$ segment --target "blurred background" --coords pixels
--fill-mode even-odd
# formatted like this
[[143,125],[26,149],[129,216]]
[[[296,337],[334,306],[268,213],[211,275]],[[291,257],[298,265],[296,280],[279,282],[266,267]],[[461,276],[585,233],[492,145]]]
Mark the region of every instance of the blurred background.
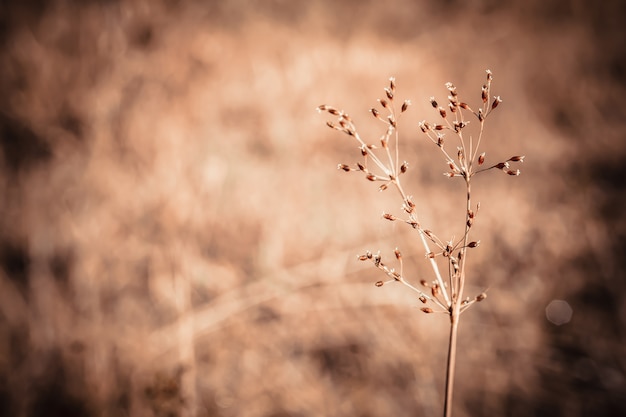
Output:
[[545,1],[301,1],[272,0],[0,1],[0,416],[216,416],[267,417],[348,416],[437,416],[442,410],[448,318],[443,315],[424,315],[415,296],[400,285],[373,286],[383,275],[356,257],[369,249],[390,260],[397,246],[404,254],[406,275],[415,283],[432,277],[416,234],[405,225],[381,220],[382,210],[401,215],[401,201],[392,190],[383,193],[357,173],[338,172],[336,165],[360,160],[357,144],[324,126],[329,117],[314,110],[323,103],[347,110],[365,138],[375,142],[385,129],[367,113],[395,75],[398,99],[414,103],[400,121],[401,157],[410,163],[405,188],[414,196],[422,223],[444,239],[462,234],[464,198],[463,184],[440,175],[448,168],[437,149],[419,132],[418,121],[438,118],[427,100],[433,95],[445,103],[445,82],[454,82],[463,101],[478,106],[486,68],[494,72],[492,92],[504,101],[488,120],[484,146],[490,164],[517,154],[527,155],[519,178],[492,172],[475,180],[474,199],[482,204],[472,235],[482,243],[469,260],[469,297],[488,289],[489,298],[462,315],[454,408],[455,416],[626,416],[626,275],[622,266],[626,254],[625,187],[625,2]]

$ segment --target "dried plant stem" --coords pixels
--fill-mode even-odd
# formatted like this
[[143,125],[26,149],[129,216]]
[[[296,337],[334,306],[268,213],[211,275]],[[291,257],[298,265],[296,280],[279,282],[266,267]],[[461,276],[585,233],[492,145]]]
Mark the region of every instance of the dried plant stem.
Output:
[[461,269],[457,289],[452,288],[453,294],[453,303],[450,308],[449,312],[450,316],[450,329],[448,347],[448,355],[446,369],[445,395],[444,406],[444,417],[451,417],[452,413],[452,403],[454,387],[456,357],[457,347],[457,338],[462,302],[462,295],[464,290],[465,276],[465,252],[469,242],[471,202],[471,185],[470,178],[466,178],[467,197],[465,230],[461,261]]
[[454,384],[457,343],[457,339],[459,319],[459,314],[458,313],[451,312],[450,317],[450,328],[448,348],[448,354],[446,370],[445,395],[444,404],[444,417],[450,417],[452,414],[452,404]]
[[[490,88],[493,77],[491,71],[487,70],[487,81],[481,89],[482,106],[475,113],[468,104],[460,101],[456,87],[451,83],[445,84],[449,93],[447,107],[440,106],[433,96],[429,101],[442,119],[441,123],[419,122],[419,128],[442,152],[449,170],[443,174],[450,178],[463,178],[466,188],[466,198],[463,236],[459,239],[453,238],[446,242],[421,226],[412,197],[404,191],[399,177],[408,171],[408,162],[400,164],[397,123],[399,116],[407,110],[411,101],[405,100],[398,114],[394,105],[395,79],[391,78],[389,87],[385,89],[385,98],[378,100],[384,111],[388,112],[388,117],[383,117],[380,110],[373,107],[370,111],[374,117],[386,125],[386,131],[380,139],[380,145],[384,150],[384,156],[377,151],[380,147],[362,140],[350,116],[334,107],[323,105],[317,109],[338,117],[337,122],[326,122],[330,128],[340,131],[357,140],[363,160],[354,167],[340,163],[338,168],[346,172],[355,171],[364,173],[366,180],[383,183],[378,190],[385,191],[392,185],[399,192],[406,217],[405,222],[417,230],[435,277],[431,283],[424,279],[420,281],[422,286],[429,289],[430,295],[414,286],[406,279],[400,251],[396,248],[394,252],[400,267],[399,272],[383,263],[380,252],[375,255],[368,251],[358,258],[363,261],[370,260],[390,278],[387,282],[377,281],[376,286],[381,286],[388,282],[399,282],[417,293],[421,302],[425,304],[431,303],[435,309],[426,306],[420,309],[426,313],[440,312],[449,315],[450,320],[444,406],[444,417],[451,417],[460,315],[472,305],[487,298],[484,292],[471,299],[464,297],[466,275],[467,249],[478,247],[480,242],[470,240],[470,232],[480,205],[472,211],[471,180],[475,174],[495,169],[512,176],[518,176],[521,171],[510,169],[510,162],[523,162],[524,156],[515,156],[491,166],[485,167],[485,152],[479,154],[486,119],[501,102],[499,95],[490,100]],[[471,121],[464,119],[464,111],[470,112],[479,121],[478,136],[475,144],[471,134],[466,140],[463,131]],[[456,156],[448,151],[444,139],[444,131],[453,133],[458,141]],[[437,258],[446,263],[448,271],[448,280],[444,281]],[[383,212],[383,218],[392,221],[400,220],[395,215]],[[392,136],[395,148],[393,153],[389,143]],[[368,162],[374,162],[374,172],[368,167]],[[437,247],[435,253],[430,248],[430,243]]]

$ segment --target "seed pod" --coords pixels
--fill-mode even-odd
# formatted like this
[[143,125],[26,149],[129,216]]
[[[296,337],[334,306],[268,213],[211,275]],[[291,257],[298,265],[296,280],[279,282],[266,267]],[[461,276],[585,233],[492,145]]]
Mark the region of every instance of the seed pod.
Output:
[[483,292],[475,297],[475,301],[478,302],[479,302],[487,298],[487,297],[486,293]]
[[480,154],[478,158],[478,163],[479,165],[483,165],[485,160],[485,155],[486,153],[484,152]]
[[427,314],[433,313],[434,312],[431,308],[427,307],[423,307],[425,308],[421,308],[421,311]]
[[512,156],[508,161],[518,162],[522,162],[523,163],[525,156],[521,155],[523,156]]
[[380,114],[378,110],[374,108],[371,108],[370,110],[374,117],[379,118],[380,118]]
[[348,172],[352,170],[347,164],[338,164],[338,169],[340,169],[346,172]]
[[410,100],[405,100],[402,105],[401,110],[402,113],[406,111],[411,104]]
[[421,295],[419,298],[419,299],[422,303],[426,304],[428,300],[427,299],[424,295]]
[[503,100],[499,97],[501,96],[496,96],[495,98],[494,96],[494,101],[492,103],[491,108],[492,110],[496,108],[502,101]]
[[382,281],[377,281],[375,284],[375,286],[380,287],[384,285],[384,282]]
[[395,255],[398,260],[401,260],[402,259],[402,255],[400,251],[396,248],[394,252]]
[[388,213],[383,213],[383,218],[387,220],[394,221],[398,219],[393,215]]
[[481,241],[473,241],[469,243],[468,242],[468,247],[471,248],[475,248],[479,246],[480,242]]

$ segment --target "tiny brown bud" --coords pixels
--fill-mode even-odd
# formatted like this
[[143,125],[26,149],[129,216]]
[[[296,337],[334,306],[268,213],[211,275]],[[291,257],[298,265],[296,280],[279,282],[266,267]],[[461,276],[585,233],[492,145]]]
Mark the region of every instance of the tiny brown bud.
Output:
[[395,118],[394,119],[393,115],[389,115],[387,119],[389,124],[395,128],[397,126]]
[[495,96],[493,101],[491,107],[492,110],[496,108],[502,101],[503,100],[499,97],[501,96]]
[[379,101],[383,108],[387,108],[388,106],[388,102],[386,100],[382,99],[379,100]]
[[438,136],[437,141],[437,145],[440,147],[442,147],[444,143],[444,140],[443,136]]
[[380,114],[378,110],[374,108],[371,108],[370,110],[374,117],[379,118],[380,118]]
[[459,104],[459,108],[460,107],[463,109],[469,109],[469,105],[466,103],[462,102]]
[[431,97],[430,100],[430,102],[433,107],[433,108],[437,108],[438,106],[438,104],[434,97]]
[[428,282],[426,280],[422,279],[421,281],[420,279],[420,284],[425,287],[429,287],[430,286]]
[[326,125],[329,127],[333,129],[337,128],[336,127],[334,123],[329,121],[328,122],[327,120]]
[[338,164],[338,169],[340,169],[346,172],[348,172],[352,170],[347,164]]
[[443,107],[439,107],[438,110],[440,114],[440,115],[442,118],[446,118],[446,114],[447,116],[445,109]]
[[371,174],[367,174],[366,178],[370,181],[376,181],[376,177],[375,175],[370,173]]
[[327,110],[330,114],[338,116],[340,115],[340,113],[337,109],[330,107],[328,107]]
[[387,184],[383,184],[379,187],[379,191],[381,191],[381,192],[386,190],[388,187],[388,185]]
[[384,285],[384,282],[382,281],[377,281],[375,284],[375,286],[380,287]]
[[368,251],[368,253],[361,255],[358,257],[358,260],[362,261],[366,261],[367,260],[371,257],[371,255]]
[[483,165],[485,160],[485,155],[486,153],[484,152],[480,154],[478,158],[478,163],[479,165]]
[[470,216],[470,219],[469,217],[466,223],[467,227],[470,227],[471,228],[473,224],[473,220]]
[[394,221],[398,219],[393,215],[388,213],[383,213],[383,218],[390,221]]
[[506,162],[501,162],[493,166],[496,168],[499,169],[504,169],[509,167],[509,164]]
[[508,161],[518,162],[522,162],[523,163],[525,156],[521,155],[523,156],[512,156]]
[[469,242],[468,245],[469,248],[475,248],[479,246],[480,242],[481,241],[471,241],[473,242]]
[[487,298],[487,294],[483,292],[475,297],[475,301],[479,302]]
[[360,171],[364,171],[364,172],[366,171],[366,167],[363,164],[359,162],[357,162],[357,167],[358,167]]
[[396,88],[395,79],[394,77],[390,77],[389,82],[390,80],[390,87],[389,87],[391,91],[395,91]]
[[327,107],[326,105],[321,105],[317,107],[317,111],[321,113],[321,112],[326,111]]
[[431,294],[432,292],[433,297],[438,297],[436,296],[440,293],[440,289],[439,287],[436,283],[435,285],[433,285],[431,289]]
[[419,298],[419,299],[422,303],[426,304],[428,300],[427,299],[424,295],[421,295]]
[[478,116],[477,116],[480,122],[484,121],[484,114],[481,108],[480,110],[479,108],[478,112]]
[[402,105],[401,110],[402,113],[406,111],[411,104],[410,100],[405,100]]
[[394,252],[395,255],[398,260],[401,260],[402,259],[402,255],[400,251],[396,248]]
[[440,124],[438,124],[434,126],[434,129],[437,130],[443,130],[444,128],[444,126]]
[[401,174],[402,173],[406,173],[406,172],[408,169],[408,162],[404,161],[400,167]]
[[386,137],[382,137],[381,140],[381,145],[383,149],[387,149],[388,145],[388,139]]
[[483,85],[482,89],[481,90],[481,96],[483,103],[486,103],[488,100],[488,89],[487,85]]
[[392,90],[388,88],[385,88],[385,92],[387,97],[390,101],[393,101],[394,96]]
[[423,307],[425,308],[421,308],[421,311],[427,314],[433,313],[434,312],[431,308],[427,307]]
[[487,75],[487,79],[489,82],[492,81],[493,78],[492,71],[488,69],[486,71]]
[[434,252],[430,251],[432,252],[429,252],[426,256],[431,259],[435,258],[435,256],[436,256]]
[[513,176],[519,176],[521,172],[519,171],[521,170],[510,170],[506,171],[507,174]]

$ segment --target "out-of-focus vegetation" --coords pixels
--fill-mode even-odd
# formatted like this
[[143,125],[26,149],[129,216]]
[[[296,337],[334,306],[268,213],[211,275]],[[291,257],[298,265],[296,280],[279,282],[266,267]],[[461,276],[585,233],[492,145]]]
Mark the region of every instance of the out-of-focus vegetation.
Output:
[[[427,98],[447,95],[443,83],[453,80],[463,97],[479,99],[485,68],[494,71],[493,91],[505,100],[486,128],[487,161],[526,154],[522,176],[514,180],[496,175],[478,179],[473,188],[482,206],[475,228],[481,243],[469,272],[470,285],[478,292],[489,287],[489,298],[466,314],[461,330],[455,409],[456,416],[617,416],[626,414],[625,275],[621,266],[626,240],[624,173],[626,107],[623,102],[626,61],[622,50],[624,5],[616,0],[591,5],[578,0],[501,2],[355,1],[95,1],[5,2],[0,5],[0,189],[0,414],[8,416],[371,416],[440,414],[446,341],[445,317],[422,315],[416,299],[399,286],[373,287],[380,274],[355,258],[366,249],[388,252],[399,246],[416,281],[430,275],[415,235],[401,225],[380,220],[382,210],[399,210],[398,200],[357,177],[335,170],[336,164],[358,160],[354,144],[332,133],[314,108],[323,103],[342,106],[374,140],[382,132],[368,113],[390,76],[396,76],[399,97],[414,102],[400,126],[403,158],[410,162],[408,192],[415,196],[422,221],[443,237],[458,232],[463,199],[460,185],[440,175],[447,167],[418,131],[418,121],[435,118]],[[573,310],[571,321],[558,327],[547,320],[545,308],[554,300],[566,300]]]

